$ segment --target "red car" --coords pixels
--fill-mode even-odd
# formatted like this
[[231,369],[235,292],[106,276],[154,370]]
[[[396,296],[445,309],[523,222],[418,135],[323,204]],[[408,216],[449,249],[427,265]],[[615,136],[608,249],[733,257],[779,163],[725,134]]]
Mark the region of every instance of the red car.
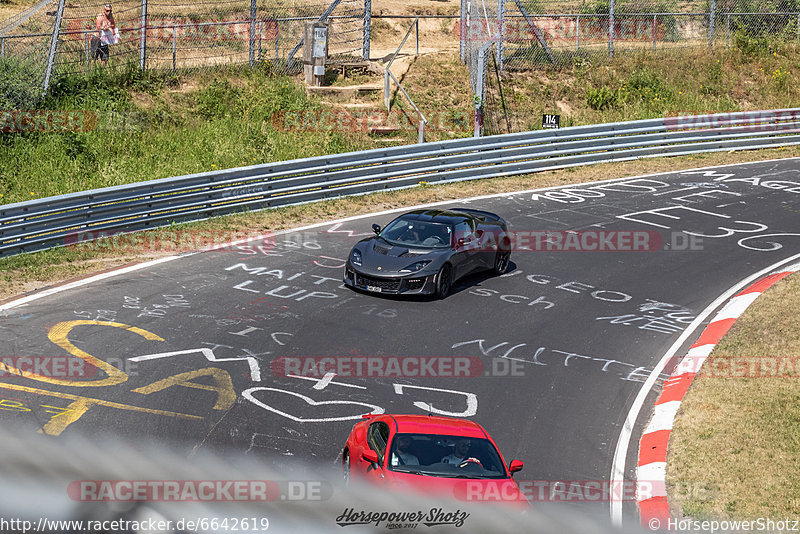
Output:
[[469,501],[489,501],[509,503],[527,507],[529,503],[511,476],[523,468],[523,461],[513,460],[507,466],[495,443],[482,426],[469,420],[429,415],[379,415],[367,414],[352,429],[343,450],[342,461],[345,480],[348,484],[351,479],[364,479],[376,484],[389,486],[393,489],[403,489]]

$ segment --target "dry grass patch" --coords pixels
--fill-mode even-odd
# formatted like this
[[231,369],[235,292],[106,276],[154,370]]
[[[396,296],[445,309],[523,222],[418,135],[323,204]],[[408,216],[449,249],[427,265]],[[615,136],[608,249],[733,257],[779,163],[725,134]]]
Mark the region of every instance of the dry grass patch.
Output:
[[715,349],[691,387],[681,407],[670,439],[667,476],[673,515],[700,518],[739,519],[771,518],[776,519],[797,518],[800,513],[800,375],[793,378],[719,378],[710,376],[709,369],[727,369],[730,363],[721,361],[736,357],[787,357],[800,360],[800,275],[795,274],[773,286],[748,309]]

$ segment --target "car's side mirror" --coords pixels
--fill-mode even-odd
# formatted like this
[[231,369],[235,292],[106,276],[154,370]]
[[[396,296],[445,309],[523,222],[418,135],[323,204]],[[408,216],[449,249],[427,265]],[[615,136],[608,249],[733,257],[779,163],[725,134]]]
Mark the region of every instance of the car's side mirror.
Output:
[[362,458],[367,461],[373,464],[380,464],[378,454],[376,451],[369,449],[365,449],[362,453]]
[[524,466],[523,462],[519,460],[512,460],[509,466],[509,472],[513,474],[514,473],[522,470]]
[[373,230],[375,234],[379,234],[381,230],[381,227],[377,224],[372,224],[372,230]]

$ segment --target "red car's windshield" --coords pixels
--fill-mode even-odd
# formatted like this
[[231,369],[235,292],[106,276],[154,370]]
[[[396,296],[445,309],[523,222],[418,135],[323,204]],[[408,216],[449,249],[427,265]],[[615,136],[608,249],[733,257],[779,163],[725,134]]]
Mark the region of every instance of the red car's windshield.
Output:
[[435,476],[458,478],[506,478],[507,474],[497,450],[489,440],[480,438],[465,438],[461,436],[405,433],[394,435],[388,464],[389,470]]

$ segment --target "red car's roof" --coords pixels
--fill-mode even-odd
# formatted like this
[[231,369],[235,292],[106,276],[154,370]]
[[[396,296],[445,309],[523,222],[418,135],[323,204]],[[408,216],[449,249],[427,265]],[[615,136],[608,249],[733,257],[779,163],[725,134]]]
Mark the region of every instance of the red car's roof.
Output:
[[396,426],[397,432],[404,433],[438,434],[449,435],[454,435],[477,438],[485,438],[487,435],[481,426],[477,423],[467,420],[447,417],[418,415],[387,415],[383,417],[389,420],[390,425],[392,421],[396,422]]

